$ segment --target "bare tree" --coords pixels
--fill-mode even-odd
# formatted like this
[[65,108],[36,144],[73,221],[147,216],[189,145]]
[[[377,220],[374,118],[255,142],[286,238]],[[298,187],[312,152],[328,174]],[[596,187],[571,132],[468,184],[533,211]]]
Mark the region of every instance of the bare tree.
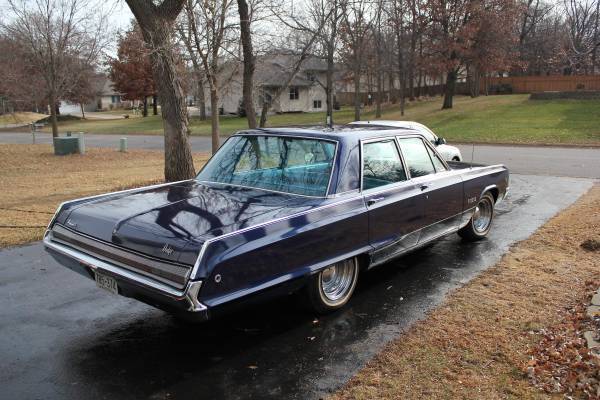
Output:
[[246,0],[237,0],[240,23],[240,35],[243,52],[243,106],[248,122],[248,128],[253,129],[257,127],[256,120],[256,114],[254,106],[254,99],[253,92],[254,86],[255,56],[252,43],[251,22],[249,7]]
[[81,79],[97,61],[100,54],[107,43],[105,32],[106,14],[86,0],[8,0],[8,10],[12,15],[11,22],[2,26],[4,31],[22,47],[26,58],[34,71],[42,76],[49,104],[53,136],[58,136],[57,107],[60,101]]
[[345,54],[345,58],[353,73],[354,89],[354,117],[357,121],[361,119],[361,74],[362,76],[365,61],[364,57],[367,40],[373,20],[371,10],[371,2],[367,0],[340,0],[340,5],[343,25],[341,35],[343,41],[346,49]]
[[165,178],[168,182],[193,178],[195,171],[188,137],[189,133],[187,110],[182,83],[176,67],[176,53],[172,36],[174,22],[184,6],[185,0],[164,0],[158,4],[144,0],[126,0],[140,27],[145,41],[150,48],[153,72],[161,103],[161,109],[165,138]]
[[308,3],[309,11],[313,21],[311,30],[315,33],[320,31],[318,38],[318,42],[327,64],[326,79],[325,85],[320,82],[324,89],[326,94],[326,124],[333,127],[334,121],[333,113],[334,105],[334,85],[335,57],[339,42],[339,26],[342,15],[339,5],[339,0],[313,0]]
[[185,6],[186,16],[185,23],[194,43],[195,53],[199,59],[204,69],[204,73],[210,90],[212,150],[213,155],[219,147],[220,122],[219,117],[219,91],[220,87],[219,76],[221,62],[220,58],[226,44],[226,34],[237,25],[231,22],[232,0],[187,0]]
[[564,0],[564,8],[566,16],[565,20],[568,37],[568,56],[571,71],[576,73],[581,71],[587,73],[595,67],[593,59],[596,50],[600,44],[598,41],[598,29],[597,25],[598,21],[597,13],[599,0]]

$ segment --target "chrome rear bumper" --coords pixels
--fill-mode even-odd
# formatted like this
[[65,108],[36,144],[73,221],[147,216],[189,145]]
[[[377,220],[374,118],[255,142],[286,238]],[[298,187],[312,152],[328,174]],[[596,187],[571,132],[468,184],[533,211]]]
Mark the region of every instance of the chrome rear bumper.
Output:
[[193,314],[200,319],[208,319],[208,310],[206,306],[197,300],[202,281],[188,281],[184,288],[180,290],[158,281],[99,259],[83,252],[52,240],[52,232],[47,232],[44,238],[44,244],[47,251],[62,265],[93,280],[97,271],[116,279],[119,286],[119,294],[137,299],[168,311],[181,312],[188,314]]

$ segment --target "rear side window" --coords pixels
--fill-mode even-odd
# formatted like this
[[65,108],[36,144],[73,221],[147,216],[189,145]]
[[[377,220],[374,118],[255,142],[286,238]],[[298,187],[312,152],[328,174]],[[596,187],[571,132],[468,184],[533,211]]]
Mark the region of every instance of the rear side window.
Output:
[[428,146],[426,146],[430,156],[434,164],[435,168],[437,172],[446,171],[447,169],[444,164],[436,153]]
[[407,176],[400,158],[395,141],[392,139],[378,142],[365,143],[363,146],[363,189],[369,189],[407,180]]
[[401,150],[412,178],[417,177],[424,176],[435,173],[436,171],[429,155],[427,147],[420,138],[400,138],[399,141]]

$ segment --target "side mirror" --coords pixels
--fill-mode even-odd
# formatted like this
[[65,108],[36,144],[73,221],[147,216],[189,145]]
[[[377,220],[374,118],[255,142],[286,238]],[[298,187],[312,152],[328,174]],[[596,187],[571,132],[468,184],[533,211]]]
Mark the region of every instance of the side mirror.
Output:
[[446,142],[445,138],[439,137],[438,138],[436,142],[436,144],[437,146],[446,144]]

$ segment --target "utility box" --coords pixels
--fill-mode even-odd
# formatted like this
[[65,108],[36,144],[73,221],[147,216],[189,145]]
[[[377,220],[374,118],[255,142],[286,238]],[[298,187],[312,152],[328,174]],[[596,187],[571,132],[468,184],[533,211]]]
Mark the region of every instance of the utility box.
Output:
[[74,154],[79,153],[79,138],[70,136],[68,137],[56,137],[53,139],[54,147],[54,155],[63,155]]

